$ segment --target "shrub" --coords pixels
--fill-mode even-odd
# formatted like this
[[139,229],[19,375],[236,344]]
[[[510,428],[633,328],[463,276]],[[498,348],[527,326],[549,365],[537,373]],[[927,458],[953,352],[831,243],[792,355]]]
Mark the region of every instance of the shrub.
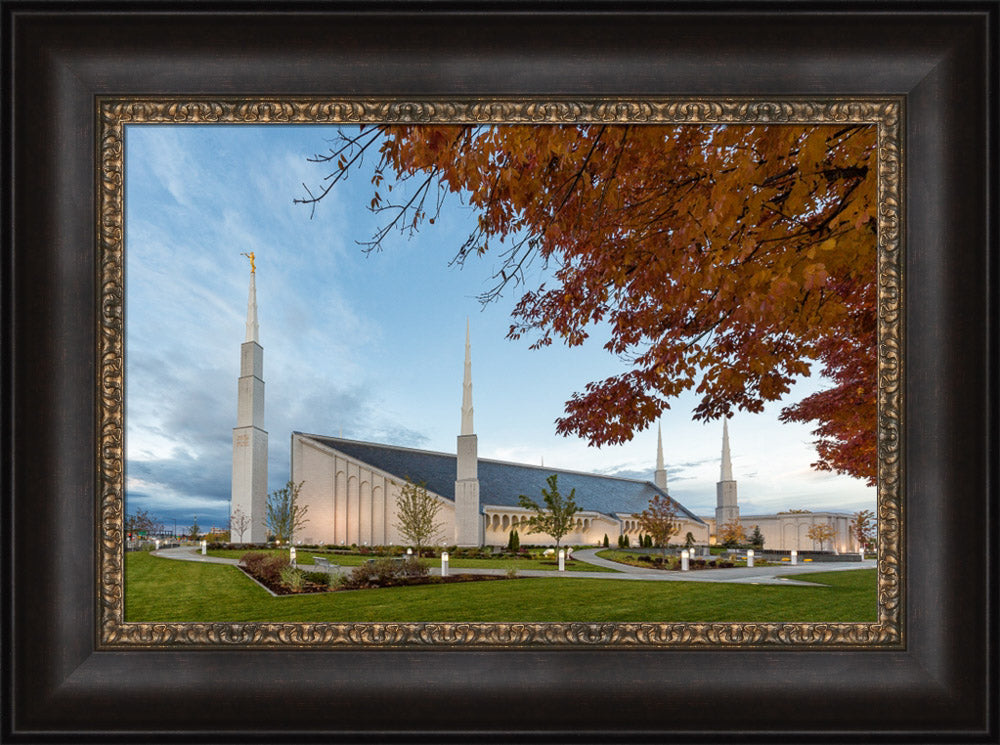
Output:
[[284,554],[268,554],[260,552],[249,552],[241,557],[240,562],[250,574],[265,584],[282,585],[282,569],[290,565],[288,556]]
[[301,591],[304,585],[304,573],[291,565],[287,565],[281,568],[279,575],[283,585],[294,592]]
[[311,572],[303,572],[303,579],[307,582],[322,586],[329,586],[330,582],[330,573],[323,571],[313,571]]
[[[396,576],[404,578],[422,577],[429,575],[429,568],[415,558],[409,558],[400,563],[395,561],[396,571]],[[433,556],[433,551],[430,555]]]
[[509,579],[516,579],[518,575],[517,568],[511,567],[506,570],[506,577]]
[[428,568],[422,564],[415,558],[410,558],[401,562],[390,558],[381,558],[354,568],[342,583],[345,588],[356,589],[368,587],[386,587],[401,583],[406,580],[426,576],[429,572]]
[[508,546],[507,546],[510,551],[515,552],[519,549],[520,543],[518,531],[516,529],[512,529],[509,534]]

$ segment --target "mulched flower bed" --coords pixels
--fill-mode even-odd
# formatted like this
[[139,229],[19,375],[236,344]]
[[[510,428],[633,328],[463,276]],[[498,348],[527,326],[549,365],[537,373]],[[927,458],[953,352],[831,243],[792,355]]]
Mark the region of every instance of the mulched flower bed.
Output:
[[242,572],[267,588],[276,595],[288,595],[311,594],[391,587],[436,584],[445,584],[510,579],[510,577],[495,575],[467,574],[451,575],[446,577],[434,576],[429,576],[394,579],[386,584],[371,583],[367,585],[355,587],[333,587],[314,582],[307,579],[303,581],[301,589],[294,590],[279,582],[274,582],[262,577],[254,575],[242,566],[238,566]]

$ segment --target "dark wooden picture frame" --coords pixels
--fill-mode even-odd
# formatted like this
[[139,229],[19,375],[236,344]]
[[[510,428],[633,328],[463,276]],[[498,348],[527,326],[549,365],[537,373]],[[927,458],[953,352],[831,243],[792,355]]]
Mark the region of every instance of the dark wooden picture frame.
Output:
[[[996,259],[997,3],[935,13],[930,6],[874,12],[800,3],[775,13],[753,4],[721,11],[708,4],[677,11],[658,5],[497,6],[438,3],[287,5],[270,12],[235,3],[200,7],[90,4],[56,8],[28,2],[4,2],[5,132],[4,180],[13,196],[5,215],[3,260],[4,618],[3,736],[5,740],[370,740],[486,741],[511,739],[661,741],[669,734],[697,740],[947,738],[951,741],[996,741],[996,483],[997,456]],[[236,96],[262,94],[397,97],[754,95],[771,97],[902,96],[906,106],[904,431],[906,648],[892,651],[738,650],[363,650],[100,650],[94,557],[101,534],[94,493],[100,478],[99,382],[97,200],[95,99],[111,95]]]

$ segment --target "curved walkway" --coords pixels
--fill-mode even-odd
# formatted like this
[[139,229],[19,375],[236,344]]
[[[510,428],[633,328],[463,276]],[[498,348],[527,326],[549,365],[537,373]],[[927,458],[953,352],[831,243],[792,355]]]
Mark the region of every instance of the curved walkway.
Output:
[[793,565],[785,564],[760,567],[737,567],[726,569],[692,570],[687,573],[643,568],[612,561],[596,556],[601,549],[581,549],[573,553],[574,559],[603,567],[616,569],[633,577],[646,579],[661,580],[736,583],[753,584],[783,584],[814,585],[818,583],[783,578],[789,575],[874,568],[878,565],[874,559],[856,562],[814,562]]
[[[592,578],[599,579],[653,581],[674,581],[780,585],[823,586],[818,583],[785,578],[778,575],[789,575],[818,572],[839,571],[876,567],[875,559],[862,562],[815,563],[793,566],[787,565],[749,568],[743,567],[728,569],[698,570],[681,572],[647,569],[610,561],[596,556],[599,549],[583,549],[573,552],[574,560],[616,570],[618,573],[575,571],[562,573],[550,570],[518,570],[518,577]],[[151,552],[154,556],[168,559],[220,564],[237,565],[239,560],[202,555],[199,548],[189,546],[164,549]],[[508,570],[497,568],[469,569],[450,567],[449,574],[476,574],[505,575]],[[433,567],[432,574],[440,574],[440,567]]]

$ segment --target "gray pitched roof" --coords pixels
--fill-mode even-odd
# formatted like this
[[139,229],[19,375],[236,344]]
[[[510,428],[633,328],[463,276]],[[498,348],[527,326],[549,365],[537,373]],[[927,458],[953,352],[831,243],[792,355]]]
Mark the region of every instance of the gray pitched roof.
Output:
[[[650,482],[479,458],[478,465],[481,504],[516,508],[519,495],[526,494],[541,503],[541,487],[547,487],[546,478],[557,473],[559,490],[565,495],[575,488],[574,499],[581,510],[601,512],[610,515],[617,513],[632,514],[646,509],[652,496],[666,493]],[[300,433],[296,433],[402,479],[408,477],[415,482],[425,482],[427,490],[454,501],[456,470],[456,455]],[[699,523],[703,521],[674,500],[682,516]]]

